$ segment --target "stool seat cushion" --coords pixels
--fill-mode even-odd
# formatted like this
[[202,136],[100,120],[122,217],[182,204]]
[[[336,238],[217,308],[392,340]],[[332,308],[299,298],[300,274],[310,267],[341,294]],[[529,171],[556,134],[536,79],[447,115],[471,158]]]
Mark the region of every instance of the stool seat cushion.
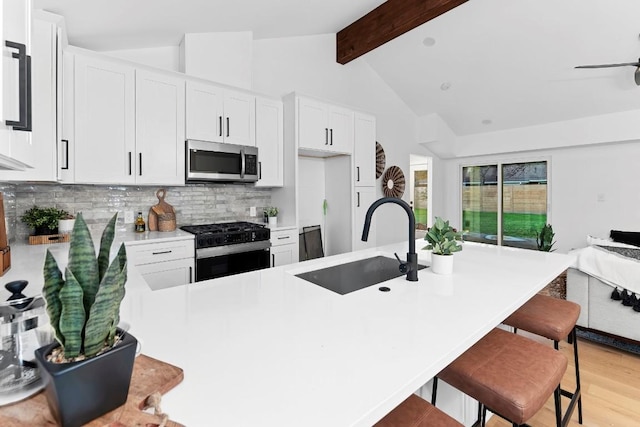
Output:
[[376,424],[374,427],[464,427],[460,423],[435,407],[425,400],[413,394]]
[[542,336],[552,340],[559,341],[565,339],[575,326],[580,314],[580,306],[573,302],[543,295],[538,294],[533,297],[503,322],[504,324]]
[[522,424],[536,414],[558,386],[567,368],[567,359],[563,354],[549,347],[524,337],[498,329],[494,329],[437,375],[440,378],[459,390],[486,405],[489,409],[518,424]]

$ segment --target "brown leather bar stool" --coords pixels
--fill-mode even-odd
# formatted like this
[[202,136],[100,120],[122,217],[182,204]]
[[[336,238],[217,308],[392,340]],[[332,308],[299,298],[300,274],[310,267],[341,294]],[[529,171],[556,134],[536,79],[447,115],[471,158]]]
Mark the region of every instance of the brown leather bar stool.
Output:
[[555,349],[558,350],[560,341],[566,338],[573,344],[576,382],[576,389],[572,392],[562,389],[560,394],[571,399],[570,403],[565,414],[563,422],[567,422],[570,418],[577,403],[579,424],[583,424],[581,392],[579,366],[578,349],[576,335],[576,323],[580,314],[580,306],[573,302],[537,294],[504,321],[505,325],[514,327],[516,334],[519,329],[553,340]]
[[511,422],[516,426],[522,425],[542,408],[549,396],[554,395],[556,419],[556,426],[562,426],[562,417],[560,387],[560,381],[567,369],[567,359],[563,354],[533,340],[495,328],[439,373],[434,380],[432,402],[435,406],[438,377],[479,402],[479,416],[482,426],[485,426],[486,408]]
[[425,400],[413,394],[388,414],[384,418],[374,425],[374,427],[462,427],[464,426],[443,412],[439,410]]

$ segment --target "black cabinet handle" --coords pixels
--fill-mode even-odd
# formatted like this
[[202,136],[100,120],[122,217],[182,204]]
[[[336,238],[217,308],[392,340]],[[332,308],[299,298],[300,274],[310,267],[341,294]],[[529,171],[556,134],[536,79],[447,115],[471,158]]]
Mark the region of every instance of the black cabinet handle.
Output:
[[259,161],[258,164],[258,179],[259,179],[263,178],[261,176],[261,161]]
[[219,136],[222,137],[223,131],[222,116],[219,116]]
[[276,238],[279,240],[283,240],[288,239],[292,236],[281,236]]
[[139,156],[139,176],[142,176],[143,172],[142,174],[142,154],[140,151]]
[[360,167],[356,167],[357,171],[357,182],[360,182]]
[[193,267],[190,266],[189,269],[189,283],[193,283],[193,275],[192,273]]
[[172,250],[164,250],[166,251],[152,252],[152,255],[156,255],[172,253]]
[[31,57],[26,54],[26,45],[6,40],[4,46],[14,49],[18,49],[17,53],[12,53],[12,58],[18,59],[19,63],[19,117],[18,121],[8,120],[5,122],[7,126],[12,126],[13,130],[28,131],[32,131],[31,122],[32,109],[31,102]]
[[330,129],[330,145],[333,145],[333,129]]
[[226,117],[226,137],[229,137],[230,135],[230,124],[229,117]]
[[68,170],[69,168],[69,141],[65,139],[62,139],[61,142],[64,143],[64,152],[63,156],[64,166],[60,166],[62,170]]
[[132,152],[128,152],[128,175],[132,175]]
[[328,136],[328,128],[325,128],[325,145],[328,145],[329,141]]
[[357,207],[360,207],[360,192],[357,192]]
[[271,254],[272,260],[272,267],[275,267],[275,254]]

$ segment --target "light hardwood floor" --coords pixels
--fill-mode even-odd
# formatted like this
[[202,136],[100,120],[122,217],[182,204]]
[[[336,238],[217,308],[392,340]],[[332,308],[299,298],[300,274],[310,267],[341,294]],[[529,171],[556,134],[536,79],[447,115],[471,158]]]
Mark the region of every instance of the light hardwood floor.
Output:
[[[610,347],[579,339],[579,358],[581,377],[583,409],[583,427],[593,427],[613,426],[620,427],[640,427],[640,356]],[[555,427],[553,396],[541,411],[527,423],[533,427]],[[575,379],[572,346],[565,342],[560,342],[560,349],[568,358],[569,366],[563,380],[563,388],[570,390],[575,389]],[[513,425],[495,416],[487,423],[487,427],[504,427]],[[579,426],[576,406],[569,426]],[[567,408],[568,398],[563,398],[563,410]]]

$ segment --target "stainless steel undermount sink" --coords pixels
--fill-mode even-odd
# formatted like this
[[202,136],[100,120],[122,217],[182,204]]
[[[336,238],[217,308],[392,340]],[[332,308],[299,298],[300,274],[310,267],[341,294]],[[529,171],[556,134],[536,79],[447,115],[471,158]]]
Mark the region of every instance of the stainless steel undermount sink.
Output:
[[[342,295],[362,289],[404,275],[399,270],[399,262],[395,259],[383,256],[373,257],[302,273],[295,276]],[[426,266],[418,264],[418,270],[422,269]]]

